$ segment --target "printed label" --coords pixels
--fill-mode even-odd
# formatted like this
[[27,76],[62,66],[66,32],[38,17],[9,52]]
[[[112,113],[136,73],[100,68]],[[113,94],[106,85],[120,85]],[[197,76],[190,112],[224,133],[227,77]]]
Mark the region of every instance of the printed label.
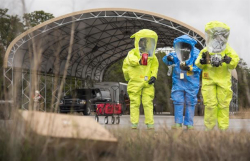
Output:
[[209,74],[205,72],[203,74],[203,78],[207,78],[208,79],[209,78]]
[[184,79],[184,73],[180,73],[180,79]]
[[187,76],[189,76],[193,75],[193,72],[191,71],[187,71]]

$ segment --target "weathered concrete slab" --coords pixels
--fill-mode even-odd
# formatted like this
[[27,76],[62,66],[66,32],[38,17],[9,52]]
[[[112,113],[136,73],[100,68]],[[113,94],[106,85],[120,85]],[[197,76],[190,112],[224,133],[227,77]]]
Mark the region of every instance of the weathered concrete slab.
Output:
[[99,142],[108,144],[110,143],[112,144],[117,143],[117,139],[107,130],[102,126],[96,122],[93,118],[89,117],[77,116],[60,114],[40,112],[26,111],[20,111],[20,113],[26,124],[25,125],[29,127],[37,134],[44,136],[48,136],[57,138],[70,139],[82,139],[90,141],[94,141],[97,143]]

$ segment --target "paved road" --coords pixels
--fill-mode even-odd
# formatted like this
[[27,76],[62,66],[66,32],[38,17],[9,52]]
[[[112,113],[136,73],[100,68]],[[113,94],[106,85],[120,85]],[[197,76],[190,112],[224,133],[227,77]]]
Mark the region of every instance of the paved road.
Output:
[[[130,128],[130,116],[128,115],[124,115],[120,117],[120,124],[112,124],[111,121],[111,117],[109,117],[108,124],[105,124],[104,121],[104,116],[99,116],[99,123],[105,127],[105,128],[110,129]],[[171,125],[175,124],[174,123],[174,116],[166,115],[154,115],[155,125],[155,129],[166,128],[171,129]],[[250,131],[250,119],[230,119],[229,128],[229,130],[235,131],[239,131],[243,129]],[[196,130],[205,130],[204,123],[203,121],[204,117],[202,116],[195,116],[194,119],[194,126]],[[13,121],[11,120],[0,120],[0,127],[7,127],[12,124]],[[145,116],[144,115],[140,115],[139,126],[140,129],[146,129],[146,125],[144,123]],[[88,117],[95,118],[95,116],[91,115],[93,116],[87,116]],[[85,117],[87,117],[86,116],[82,116]]]
[[[129,115],[124,115],[120,117],[120,123],[119,125],[115,124],[111,124],[111,117],[109,117],[108,124],[105,124],[104,121],[104,116],[99,116],[99,123],[105,127],[109,129],[116,128],[129,128],[130,126],[130,119]],[[158,129],[164,127],[166,127],[170,129],[172,127],[170,126],[174,124],[174,116],[164,115],[154,115],[155,124],[155,128]],[[250,119],[230,119],[229,128],[229,130],[235,131],[239,131],[243,129],[250,131]],[[202,116],[195,116],[194,119],[194,125],[196,130],[203,130],[205,129],[203,119],[205,118]],[[144,121],[145,117],[144,115],[140,115],[139,128],[145,129],[146,127],[146,125],[144,125]],[[94,119],[94,116],[90,116],[88,117],[93,117]]]

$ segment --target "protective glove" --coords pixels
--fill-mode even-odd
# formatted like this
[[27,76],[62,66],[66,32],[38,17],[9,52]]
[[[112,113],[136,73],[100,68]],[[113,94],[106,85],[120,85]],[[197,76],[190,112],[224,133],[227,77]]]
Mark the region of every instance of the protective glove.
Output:
[[153,84],[156,80],[156,79],[153,75],[148,82],[148,84]]
[[141,58],[139,61],[139,65],[143,65],[141,63]]
[[167,60],[169,61],[173,61],[174,57],[173,59],[173,56],[169,55],[168,57],[167,55]]
[[207,64],[206,56],[206,52],[203,52],[202,54],[202,58],[200,60],[200,64]]
[[231,62],[232,58],[226,55],[225,55],[223,59],[224,62],[228,64]]
[[187,66],[186,64],[184,65],[180,65],[180,67],[181,69],[186,71],[190,71],[190,66]]

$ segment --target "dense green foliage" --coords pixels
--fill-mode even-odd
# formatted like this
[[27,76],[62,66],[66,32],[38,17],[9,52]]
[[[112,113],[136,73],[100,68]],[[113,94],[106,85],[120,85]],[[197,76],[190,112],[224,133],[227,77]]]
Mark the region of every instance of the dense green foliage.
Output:
[[29,28],[32,27],[33,27],[50,19],[54,18],[53,14],[47,13],[43,11],[35,11],[31,13],[25,13],[23,17],[25,26]]
[[250,70],[247,66],[247,64],[242,60],[244,59],[240,59],[240,61],[236,69],[237,70],[238,80],[238,103],[240,108],[250,108]]
[[[23,17],[24,23],[18,15],[11,15],[7,14],[8,10],[9,9],[1,9],[0,7],[0,84],[3,86],[3,61],[5,53],[8,47],[13,40],[19,35],[29,28],[37,25],[41,23],[55,17],[51,14],[43,11],[35,11],[31,13],[25,13]],[[0,88],[0,98],[4,97],[3,96],[3,87]]]

